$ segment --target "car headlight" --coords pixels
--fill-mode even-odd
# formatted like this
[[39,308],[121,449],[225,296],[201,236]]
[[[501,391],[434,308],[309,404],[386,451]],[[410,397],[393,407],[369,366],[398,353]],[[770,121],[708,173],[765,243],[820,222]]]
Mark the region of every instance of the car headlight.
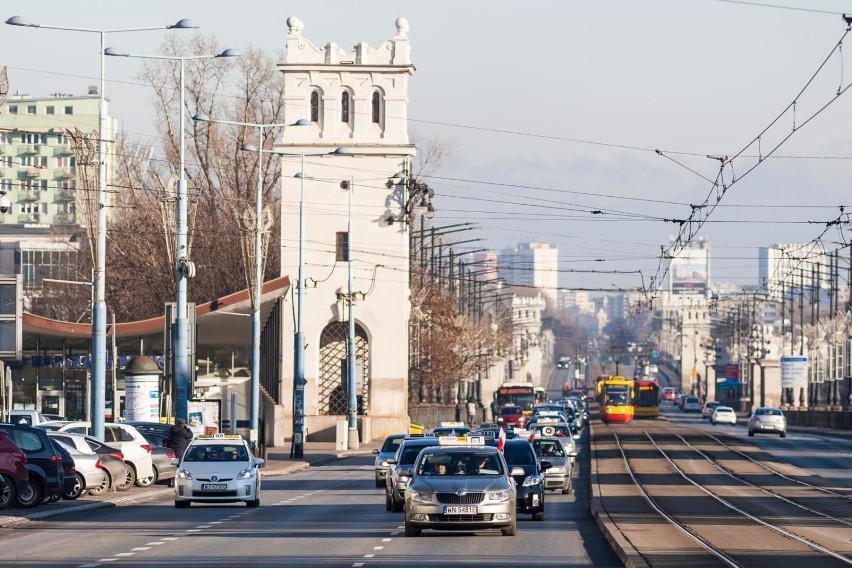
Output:
[[176,476],[180,479],[192,479],[192,475],[189,471],[185,469],[179,468],[176,473]]
[[433,494],[424,492],[415,492],[417,491],[411,493],[411,501],[418,503],[430,503],[433,499]]
[[522,485],[523,487],[538,485],[541,483],[542,479],[540,475],[536,474],[528,477],[525,479]]
[[238,479],[248,479],[254,477],[255,473],[253,466],[243,470],[238,473],[237,478]]
[[508,501],[511,497],[511,492],[507,490],[502,490],[500,491],[488,492],[488,499],[492,501],[496,501],[503,502]]
[[565,472],[564,468],[562,467],[551,467],[548,471],[549,473],[558,474],[564,474]]

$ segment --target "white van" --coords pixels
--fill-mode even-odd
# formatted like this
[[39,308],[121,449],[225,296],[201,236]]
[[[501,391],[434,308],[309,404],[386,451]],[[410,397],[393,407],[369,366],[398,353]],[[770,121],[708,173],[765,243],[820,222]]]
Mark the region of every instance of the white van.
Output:
[[34,426],[47,422],[47,420],[38,410],[11,410],[7,422],[17,425]]

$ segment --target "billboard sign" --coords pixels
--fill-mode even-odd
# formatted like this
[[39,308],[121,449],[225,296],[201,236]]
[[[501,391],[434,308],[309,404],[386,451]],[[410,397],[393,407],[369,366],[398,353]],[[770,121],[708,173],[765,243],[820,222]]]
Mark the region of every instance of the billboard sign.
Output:
[[672,294],[689,295],[706,295],[708,287],[708,248],[687,247],[680,251],[676,257],[671,260],[669,271],[670,290]]
[[781,388],[804,388],[807,386],[808,366],[808,356],[798,356],[794,357],[781,357]]

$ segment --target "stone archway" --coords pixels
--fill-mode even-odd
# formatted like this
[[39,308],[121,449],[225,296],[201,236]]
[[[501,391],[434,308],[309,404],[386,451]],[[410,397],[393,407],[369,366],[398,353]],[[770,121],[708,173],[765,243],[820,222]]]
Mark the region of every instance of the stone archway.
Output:
[[[332,322],[323,329],[320,339],[320,351],[318,393],[318,415],[346,415],[348,410],[346,384],[346,360],[347,322]],[[369,414],[369,362],[369,344],[366,333],[362,327],[356,323],[355,328],[355,353],[358,366],[356,370],[356,384],[357,414],[362,415]]]

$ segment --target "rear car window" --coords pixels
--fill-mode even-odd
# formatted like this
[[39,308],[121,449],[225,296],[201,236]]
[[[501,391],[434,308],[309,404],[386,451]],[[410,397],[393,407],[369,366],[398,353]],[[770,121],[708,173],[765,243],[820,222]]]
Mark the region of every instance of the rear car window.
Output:
[[535,463],[535,456],[531,446],[527,443],[523,444],[515,444],[507,445],[504,449],[504,457],[507,463],[512,465],[519,464],[524,464],[529,465]]
[[390,438],[390,437],[385,440],[381,450],[382,453],[395,451],[402,442],[402,438]]
[[519,407],[505,407],[500,410],[500,414],[502,415],[506,415],[521,414],[523,410]]
[[6,432],[17,446],[21,448],[26,453],[31,453],[38,452],[44,449],[41,439],[38,435],[33,433],[24,431],[11,430]]

